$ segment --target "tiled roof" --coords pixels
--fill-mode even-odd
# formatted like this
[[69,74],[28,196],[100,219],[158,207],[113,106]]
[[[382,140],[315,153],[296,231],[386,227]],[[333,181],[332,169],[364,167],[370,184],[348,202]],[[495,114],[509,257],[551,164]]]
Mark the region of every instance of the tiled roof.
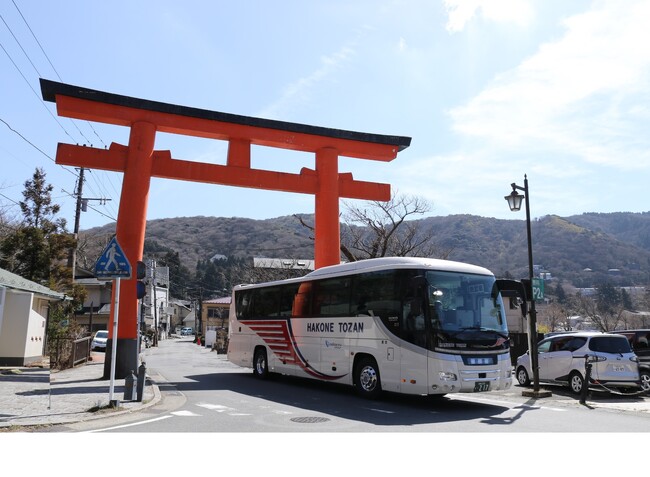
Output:
[[231,302],[231,296],[227,296],[227,297],[205,300],[204,299],[203,304],[220,304],[229,305]]
[[64,298],[65,294],[57,292],[46,287],[3,269],[0,267],[0,286],[12,289],[31,292],[51,298],[62,299]]

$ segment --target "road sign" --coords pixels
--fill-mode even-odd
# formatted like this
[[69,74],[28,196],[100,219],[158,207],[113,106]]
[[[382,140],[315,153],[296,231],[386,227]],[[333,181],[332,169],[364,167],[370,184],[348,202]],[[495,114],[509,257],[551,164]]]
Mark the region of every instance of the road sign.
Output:
[[538,278],[533,278],[532,283],[532,296],[533,300],[538,301],[543,299],[544,297],[544,282],[542,279]]
[[97,261],[95,267],[95,276],[100,279],[115,279],[120,278],[131,279],[131,266],[125,254],[117,241],[116,237],[113,237]]

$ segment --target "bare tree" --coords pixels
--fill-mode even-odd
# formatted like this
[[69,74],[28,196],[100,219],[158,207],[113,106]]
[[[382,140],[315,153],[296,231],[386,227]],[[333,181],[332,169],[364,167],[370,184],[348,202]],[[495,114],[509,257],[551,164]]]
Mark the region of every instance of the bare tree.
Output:
[[540,309],[539,317],[541,322],[544,322],[548,327],[550,332],[559,331],[571,331],[571,325],[564,306],[556,302],[553,302],[546,306]]
[[592,325],[601,331],[606,332],[616,330],[621,322],[624,310],[622,306],[605,306],[596,299],[592,297],[576,294],[575,301],[576,308],[581,315],[591,321]]
[[[416,256],[442,258],[447,258],[452,250],[442,250],[435,244],[433,231],[424,229],[421,222],[408,219],[425,214],[431,207],[427,201],[417,196],[408,196],[396,194],[388,202],[371,201],[360,204],[345,202],[346,211],[342,214],[341,237],[341,251],[346,260],[351,261],[388,256]],[[314,227],[299,216],[295,216],[303,226],[313,231]]]

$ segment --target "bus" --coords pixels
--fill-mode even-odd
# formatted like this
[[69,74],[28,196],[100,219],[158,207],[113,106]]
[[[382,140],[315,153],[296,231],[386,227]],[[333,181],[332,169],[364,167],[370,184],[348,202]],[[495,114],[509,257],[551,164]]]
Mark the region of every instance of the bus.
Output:
[[238,366],[252,368],[254,376],[263,379],[274,373],[353,385],[361,396],[375,399],[383,391],[406,394],[439,396],[451,393],[472,393],[509,389],[512,383],[512,371],[506,315],[498,281],[489,270],[475,265],[445,260],[405,257],[370,259],[320,268],[302,277],[259,284],[238,285],[234,287],[229,316],[228,360]]

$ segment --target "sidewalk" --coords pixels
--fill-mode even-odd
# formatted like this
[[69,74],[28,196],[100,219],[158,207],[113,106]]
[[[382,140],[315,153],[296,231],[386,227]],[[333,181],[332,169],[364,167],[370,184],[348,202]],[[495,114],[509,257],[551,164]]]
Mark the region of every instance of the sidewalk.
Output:
[[104,371],[104,353],[92,352],[93,360],[70,369],[50,372],[49,367],[36,367],[0,368],[0,432],[11,430],[29,430],[28,426],[45,426],[90,420],[128,412],[134,412],[153,405],[160,400],[160,393],[156,385],[146,376],[143,394],[141,402],[124,400],[125,379],[114,379],[112,399],[118,403],[117,407],[110,406],[110,379],[102,379]]

